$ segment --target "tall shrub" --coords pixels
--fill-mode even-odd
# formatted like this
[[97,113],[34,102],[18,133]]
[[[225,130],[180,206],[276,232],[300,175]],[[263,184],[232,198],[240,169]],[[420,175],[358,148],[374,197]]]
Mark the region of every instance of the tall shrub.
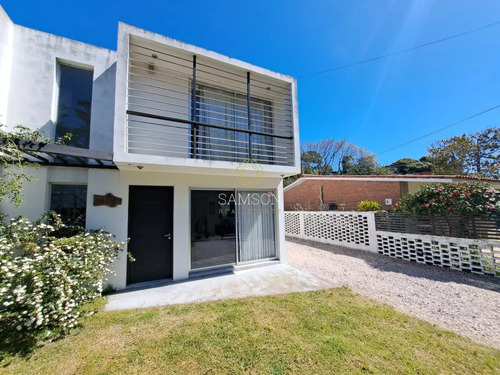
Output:
[[102,231],[83,232],[67,238],[55,238],[50,235],[63,224],[59,221],[50,222],[46,216],[34,223],[25,218],[12,219],[10,224],[0,224],[0,334],[15,331],[31,333],[45,329],[55,329],[64,332],[75,326],[81,313],[80,306],[101,294],[106,275],[112,272],[110,266],[124,245],[113,240],[111,235]]
[[500,212],[500,191],[496,190],[488,184],[481,182],[461,182],[463,183],[439,184],[426,184],[422,186],[420,190],[414,193],[406,195],[395,208],[395,212],[408,212],[415,215],[427,215],[431,214],[436,215],[462,214],[485,215]]

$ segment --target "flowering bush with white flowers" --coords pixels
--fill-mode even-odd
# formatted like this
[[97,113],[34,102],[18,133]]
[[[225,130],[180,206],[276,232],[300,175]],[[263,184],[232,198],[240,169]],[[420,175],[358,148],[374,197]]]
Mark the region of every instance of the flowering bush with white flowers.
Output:
[[114,241],[111,235],[101,230],[80,233],[68,238],[56,238],[50,235],[63,226],[57,217],[52,221],[47,215],[33,223],[23,217],[11,220],[10,224],[0,224],[0,335],[4,331],[36,332],[45,329],[58,330],[64,333],[76,325],[81,312],[80,307],[85,303],[101,295],[106,275],[112,273],[110,266],[117,256],[119,251],[123,249],[123,243]]

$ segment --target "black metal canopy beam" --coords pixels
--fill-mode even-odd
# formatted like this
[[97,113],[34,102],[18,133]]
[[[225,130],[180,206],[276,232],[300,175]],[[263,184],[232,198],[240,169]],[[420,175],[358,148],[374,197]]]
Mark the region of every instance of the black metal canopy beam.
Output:
[[[22,152],[25,161],[35,163],[46,166],[58,166],[73,167],[94,168],[117,169],[117,167],[113,162],[113,154],[104,152],[48,143],[29,141],[18,139],[15,142]],[[0,138],[0,146],[5,145],[5,138]],[[86,160],[95,160],[96,164],[91,164]],[[13,157],[6,149],[1,151]],[[50,160],[48,156],[52,157],[55,160]]]

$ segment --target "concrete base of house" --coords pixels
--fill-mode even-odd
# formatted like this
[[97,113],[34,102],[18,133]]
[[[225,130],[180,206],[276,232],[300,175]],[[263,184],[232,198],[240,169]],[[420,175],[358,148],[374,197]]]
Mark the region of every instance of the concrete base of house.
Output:
[[132,286],[126,290],[110,295],[105,307],[106,311],[149,307],[178,304],[202,302],[226,299],[233,299],[257,296],[261,296],[326,289],[335,286],[329,282],[294,268],[286,264],[275,264],[255,269],[246,269],[238,270],[233,273],[207,278],[197,278],[182,282],[171,282],[161,281]]

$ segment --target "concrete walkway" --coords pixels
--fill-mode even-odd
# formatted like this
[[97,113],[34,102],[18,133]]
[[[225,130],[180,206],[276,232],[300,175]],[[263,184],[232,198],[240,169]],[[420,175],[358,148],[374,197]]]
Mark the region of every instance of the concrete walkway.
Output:
[[228,299],[242,298],[253,296],[260,296],[325,289],[332,287],[333,283],[321,279],[305,271],[301,271],[286,264],[277,264],[251,269],[241,270],[231,274],[191,280],[138,290],[125,290],[109,296],[105,309],[106,311],[148,307]]

